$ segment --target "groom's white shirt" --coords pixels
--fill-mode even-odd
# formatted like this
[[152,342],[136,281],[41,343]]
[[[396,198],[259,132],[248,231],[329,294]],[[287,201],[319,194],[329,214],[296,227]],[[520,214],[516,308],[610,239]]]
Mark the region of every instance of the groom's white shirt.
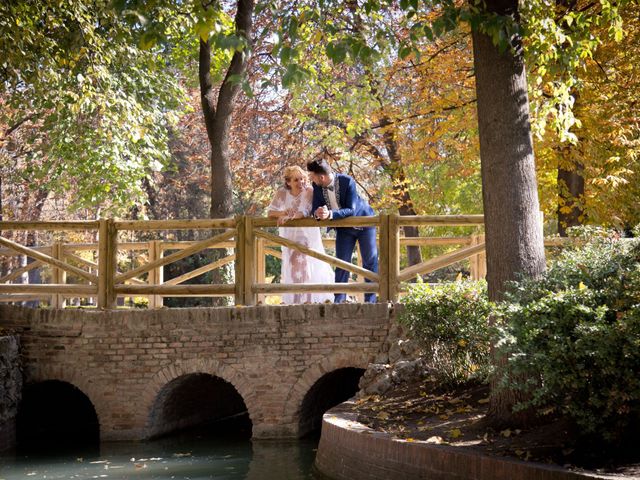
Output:
[[[331,210],[340,210],[340,205],[338,205],[338,197],[336,197],[336,188],[338,188],[338,185],[336,185],[336,176],[331,174],[331,181],[327,187],[327,195],[329,199]],[[329,191],[329,187],[333,187],[333,189]]]
[[[332,174],[330,183],[327,187],[327,195],[329,199],[330,205],[329,219],[332,219],[332,210],[338,210],[339,208],[335,189],[339,187],[336,183],[336,176]],[[330,186],[333,186],[333,189],[329,189]]]

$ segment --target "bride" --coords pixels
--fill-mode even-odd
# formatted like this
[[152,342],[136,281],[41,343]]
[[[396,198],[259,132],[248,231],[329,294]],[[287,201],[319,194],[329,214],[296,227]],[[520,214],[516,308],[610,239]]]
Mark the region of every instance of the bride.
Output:
[[[313,190],[309,184],[307,174],[300,166],[289,166],[284,169],[284,186],[278,189],[268,209],[268,217],[277,219],[280,236],[299,243],[319,252],[324,253],[319,227],[290,227],[282,226],[289,220],[307,217],[311,215]],[[291,248],[283,247],[282,252],[281,283],[318,283],[327,284],[334,283],[334,272],[328,264]],[[327,293],[296,293],[282,295],[283,303],[287,304],[313,302],[319,303],[333,300],[333,294]]]

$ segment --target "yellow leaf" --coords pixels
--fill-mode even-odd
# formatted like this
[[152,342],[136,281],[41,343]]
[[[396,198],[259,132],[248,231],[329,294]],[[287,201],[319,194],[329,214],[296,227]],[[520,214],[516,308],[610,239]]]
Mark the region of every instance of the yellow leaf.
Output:
[[485,404],[489,403],[490,400],[487,396],[487,398],[485,398],[478,400],[478,403],[481,404]]
[[500,432],[500,435],[507,438],[511,436],[512,433],[510,429],[507,429]]
[[586,288],[585,284],[581,281],[578,286],[579,291],[580,290],[582,290],[586,289]]
[[450,432],[450,436],[453,438],[457,438],[461,436],[462,434],[461,430],[456,428],[457,429],[452,429]]
[[376,417],[377,419],[384,420],[388,420],[390,416],[387,412],[381,411]]

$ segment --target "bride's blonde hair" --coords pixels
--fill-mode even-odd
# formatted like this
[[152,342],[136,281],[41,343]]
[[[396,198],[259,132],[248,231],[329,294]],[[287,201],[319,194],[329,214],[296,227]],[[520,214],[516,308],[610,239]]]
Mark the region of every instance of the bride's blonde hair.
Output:
[[291,188],[287,183],[297,174],[304,178],[307,178],[307,172],[299,166],[296,165],[292,166],[285,167],[283,174],[284,182],[284,187],[290,191]]

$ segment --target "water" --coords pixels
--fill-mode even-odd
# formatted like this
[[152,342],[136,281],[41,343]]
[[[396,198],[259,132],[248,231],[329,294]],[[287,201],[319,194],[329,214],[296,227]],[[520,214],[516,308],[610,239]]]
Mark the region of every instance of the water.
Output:
[[314,480],[321,478],[313,472],[312,466],[317,446],[317,439],[286,442],[257,441],[229,438],[188,438],[173,438],[150,442],[122,442],[100,444],[99,451],[79,453],[56,453],[21,455],[16,454],[0,456],[0,480],[102,479],[125,480],[131,479],[184,480],[212,479],[221,480]]

